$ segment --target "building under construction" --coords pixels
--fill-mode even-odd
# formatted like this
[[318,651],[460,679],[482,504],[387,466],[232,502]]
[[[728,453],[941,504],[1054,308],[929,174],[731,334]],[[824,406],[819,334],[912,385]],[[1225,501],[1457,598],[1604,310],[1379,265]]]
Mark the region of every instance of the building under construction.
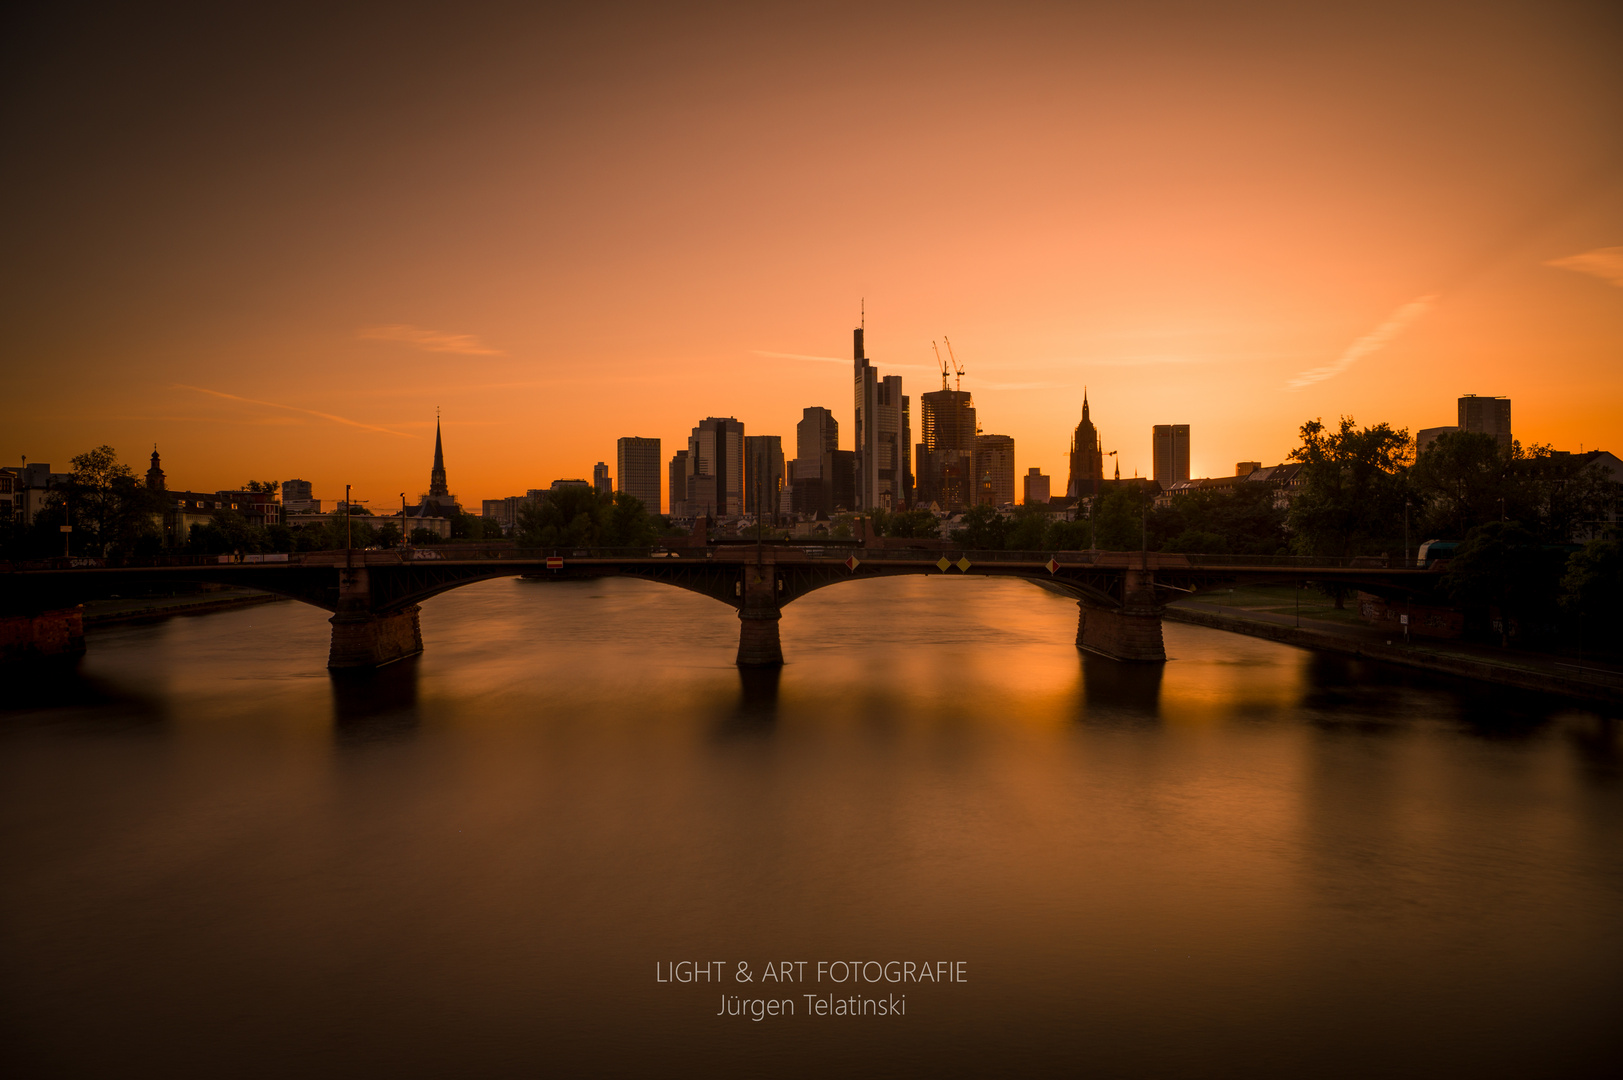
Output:
[[949,389],[947,364],[942,362],[942,389],[920,395],[920,425],[922,442],[916,446],[917,501],[926,504],[932,503],[949,512],[961,511],[976,502],[976,441],[977,429],[976,412],[970,393],[961,390],[962,368],[956,368],[958,389]]

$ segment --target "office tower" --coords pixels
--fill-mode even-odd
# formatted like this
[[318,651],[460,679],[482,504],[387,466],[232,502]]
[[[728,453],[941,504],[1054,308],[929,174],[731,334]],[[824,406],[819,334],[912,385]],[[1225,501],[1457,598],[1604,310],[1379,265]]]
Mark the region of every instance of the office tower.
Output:
[[749,436],[744,439],[744,458],[745,462],[744,485],[745,513],[775,518],[779,502],[779,495],[785,483],[785,461],[780,436]]
[[617,442],[617,465],[618,489],[639,499],[649,514],[661,514],[660,470],[661,466],[661,443],[658,438],[622,437]]
[[854,329],[854,406],[857,476],[856,509],[905,509],[909,486],[908,447],[911,437],[907,422],[908,402],[902,391],[901,376],[880,377],[864,353],[864,328]]
[[834,505],[831,486],[833,479],[833,455],[838,449],[838,425],[831,411],[823,407],[803,408],[803,418],[796,426],[796,456],[788,478],[793,488],[792,504],[795,512],[807,514],[830,513]]
[[743,454],[744,425],[734,418],[708,417],[694,428],[688,441],[687,474],[687,497],[694,516],[702,515],[714,518],[739,517],[744,511]]
[[1463,431],[1484,433],[1494,437],[1503,451],[1508,453],[1512,444],[1511,421],[1511,399],[1503,397],[1480,397],[1476,395],[1465,395],[1458,399],[1458,428]]
[[917,446],[917,498],[919,502],[933,503],[949,511],[961,510],[974,502],[976,483],[975,464],[976,412],[970,393],[947,388],[947,378],[943,375],[943,389],[920,395],[920,442]]
[[600,494],[612,496],[614,490],[607,464],[601,461],[594,465],[592,486]]
[[1153,479],[1159,482],[1172,482],[1190,479],[1189,445],[1190,429],[1188,424],[1153,425],[1152,434]]
[[976,466],[975,473],[979,483],[979,501],[994,506],[1013,505],[1015,497],[1015,455],[1014,440],[1009,435],[983,434],[976,437]]
[[1099,436],[1090,418],[1087,394],[1085,389],[1081,419],[1073,434],[1070,453],[1069,474],[1066,491],[1067,497],[1076,498],[1091,497],[1097,493],[1097,482],[1103,479],[1103,455]]
[[856,490],[857,472],[855,451],[837,450],[831,454],[831,474],[828,488],[832,505],[828,513],[832,514],[856,509],[857,497]]
[[1244,477],[1262,468],[1260,461],[1244,461],[1235,463],[1235,477]]
[[1024,478],[1023,503],[1027,505],[1038,503],[1047,503],[1050,498],[1050,478],[1040,472],[1039,468],[1031,467]]
[[687,480],[689,450],[683,449],[676,452],[670,462],[668,473],[670,517],[689,518],[694,516],[688,496]]

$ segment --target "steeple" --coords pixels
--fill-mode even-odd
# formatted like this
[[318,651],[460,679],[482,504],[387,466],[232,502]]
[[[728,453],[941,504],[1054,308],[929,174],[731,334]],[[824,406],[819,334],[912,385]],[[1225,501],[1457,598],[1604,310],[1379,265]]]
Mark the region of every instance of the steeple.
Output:
[[1084,394],[1084,400],[1082,408],[1082,420],[1085,424],[1089,419],[1089,407],[1087,395],[1087,389],[1085,385]]
[[146,475],[146,483],[149,490],[160,492],[166,490],[165,475],[160,466],[160,460],[156,443],[151,456],[151,465]]
[[444,461],[439,417],[437,408],[436,415],[436,445],[429,492],[430,498],[449,498],[449,494]]

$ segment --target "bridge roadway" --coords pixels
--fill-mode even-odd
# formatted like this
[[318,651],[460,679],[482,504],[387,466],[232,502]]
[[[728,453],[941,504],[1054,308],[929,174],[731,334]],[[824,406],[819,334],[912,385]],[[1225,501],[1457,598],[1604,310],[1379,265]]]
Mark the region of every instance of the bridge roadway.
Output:
[[333,612],[329,668],[373,668],[423,651],[419,604],[432,596],[476,581],[520,575],[560,581],[616,576],[644,579],[697,592],[735,608],[740,621],[738,665],[775,666],[784,663],[778,625],[782,607],[816,589],[842,582],[909,574],[1019,578],[1078,599],[1078,647],[1124,661],[1165,661],[1160,617],[1167,603],[1192,592],[1235,583],[1308,582],[1424,601],[1440,576],[1433,571],[1388,567],[1382,559],[1325,561],[1125,552],[985,552],[888,546],[726,543],[670,549],[543,552],[505,547],[323,552],[289,556],[285,562],[221,562],[195,558],[149,560],[139,565],[107,565],[96,559],[54,560],[0,572],[0,648],[11,656],[70,652],[83,649],[82,621],[74,605],[115,594],[129,595],[167,583],[210,582],[277,593]]

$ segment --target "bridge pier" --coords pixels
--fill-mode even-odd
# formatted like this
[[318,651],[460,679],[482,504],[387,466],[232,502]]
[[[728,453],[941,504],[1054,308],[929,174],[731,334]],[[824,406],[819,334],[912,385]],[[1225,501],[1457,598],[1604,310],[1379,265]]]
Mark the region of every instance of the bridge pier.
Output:
[[372,611],[370,585],[367,568],[362,567],[340,567],[340,586],[337,612],[329,619],[332,629],[328,667],[332,669],[375,668],[421,653],[423,648],[417,605],[386,613]]
[[1142,568],[1126,568],[1123,584],[1123,605],[1119,608],[1102,607],[1083,600],[1079,602],[1079,619],[1076,643],[1078,648],[1118,660],[1142,662],[1164,662],[1166,658],[1161,619],[1161,608],[1156,601],[1153,569]]
[[37,614],[0,617],[0,662],[38,661],[46,658],[77,657],[85,653],[85,642],[82,613],[78,607]]
[[739,606],[740,638],[736,664],[741,667],[781,667],[784,662],[779,633],[780,607],[777,594],[777,576],[771,555],[764,555],[761,560],[742,566],[741,599]]

